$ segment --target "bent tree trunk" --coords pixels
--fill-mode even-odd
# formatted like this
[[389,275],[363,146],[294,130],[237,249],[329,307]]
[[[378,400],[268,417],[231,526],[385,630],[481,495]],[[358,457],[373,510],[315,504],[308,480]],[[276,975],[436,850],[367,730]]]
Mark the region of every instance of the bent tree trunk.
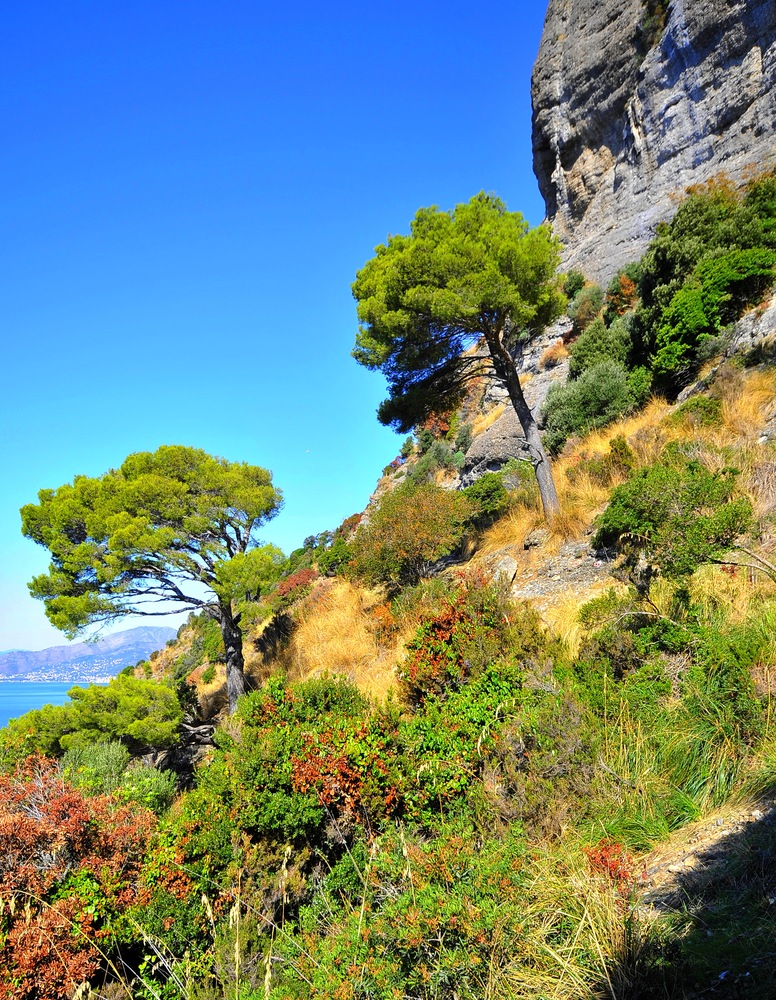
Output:
[[559,513],[560,506],[549,460],[541,439],[541,435],[535,419],[525,399],[513,359],[503,342],[503,327],[501,331],[486,333],[486,339],[496,375],[506,388],[513,408],[517,416],[526,439],[538,486],[545,519]]
[[230,716],[235,712],[238,699],[245,691],[243,647],[243,636],[239,624],[241,616],[233,614],[230,606],[218,605],[217,617],[221,630],[224,644],[226,661],[226,680],[229,711]]

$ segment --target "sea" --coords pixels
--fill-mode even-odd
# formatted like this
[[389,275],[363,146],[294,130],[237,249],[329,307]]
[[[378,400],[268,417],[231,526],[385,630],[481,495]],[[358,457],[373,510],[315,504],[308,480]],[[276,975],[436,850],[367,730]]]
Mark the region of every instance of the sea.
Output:
[[33,709],[39,708],[47,704],[63,704],[68,701],[67,691],[77,685],[75,681],[63,682],[18,682],[0,681],[0,727],[4,727],[10,719],[18,717]]

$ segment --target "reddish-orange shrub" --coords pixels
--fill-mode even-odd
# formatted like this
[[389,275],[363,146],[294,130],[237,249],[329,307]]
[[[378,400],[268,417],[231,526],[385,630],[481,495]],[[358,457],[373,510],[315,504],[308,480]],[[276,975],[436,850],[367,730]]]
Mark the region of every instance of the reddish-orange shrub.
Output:
[[607,309],[621,316],[634,307],[638,296],[637,286],[634,281],[622,272],[618,277],[617,283],[613,282],[608,291],[606,297]]
[[597,845],[583,849],[591,871],[610,881],[621,896],[630,896],[637,880],[636,865],[635,860],[620,843],[605,839],[601,839]]
[[385,603],[376,606],[370,611],[370,616],[375,634],[380,638],[387,638],[396,630],[396,620],[392,612],[389,604]]
[[97,972],[110,936],[108,925],[130,905],[143,901],[137,878],[155,821],[153,813],[139,806],[119,805],[106,795],[89,798],[63,780],[55,761],[38,756],[28,758],[11,774],[0,774],[0,1000],[60,1000]]
[[449,432],[451,424],[451,412],[441,414],[433,413],[422,423],[421,428],[430,432],[435,439],[439,439],[445,436]]
[[285,597],[295,591],[307,586],[319,577],[318,571],[313,568],[304,568],[292,574],[279,582],[276,591],[278,596]]

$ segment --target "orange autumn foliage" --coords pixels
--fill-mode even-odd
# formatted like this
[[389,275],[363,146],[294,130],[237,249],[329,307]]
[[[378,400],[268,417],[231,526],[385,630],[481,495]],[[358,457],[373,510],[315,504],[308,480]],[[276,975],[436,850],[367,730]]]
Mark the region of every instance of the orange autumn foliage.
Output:
[[111,934],[105,927],[112,917],[143,898],[136,880],[156,820],[152,813],[141,807],[118,804],[108,796],[87,797],[63,780],[56,762],[39,756],[29,758],[12,773],[0,775],[0,1000],[59,1000],[96,973],[101,963],[101,943]]

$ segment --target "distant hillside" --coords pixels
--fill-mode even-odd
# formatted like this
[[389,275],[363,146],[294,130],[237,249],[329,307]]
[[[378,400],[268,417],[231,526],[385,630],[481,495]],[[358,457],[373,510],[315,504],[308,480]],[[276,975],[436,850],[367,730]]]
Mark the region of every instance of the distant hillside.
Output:
[[146,658],[153,652],[161,648],[177,634],[171,627],[136,627],[104,638],[92,643],[80,643],[56,646],[39,651],[13,650],[0,654],[0,680],[31,681],[59,681],[70,682],[103,680],[115,675],[126,667]]

